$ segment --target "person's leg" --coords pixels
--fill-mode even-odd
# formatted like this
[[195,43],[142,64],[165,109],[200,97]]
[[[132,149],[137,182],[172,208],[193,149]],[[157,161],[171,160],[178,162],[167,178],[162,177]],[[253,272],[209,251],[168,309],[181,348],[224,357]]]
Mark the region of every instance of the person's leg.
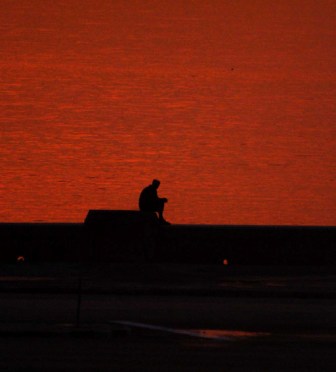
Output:
[[157,204],[156,212],[159,214],[159,221],[163,224],[171,225],[170,224],[170,223],[164,219],[163,215],[164,207],[166,200],[164,199],[160,199]]
[[164,204],[165,204],[163,200],[158,200],[156,210],[158,212],[159,216],[159,220],[163,221],[165,219],[163,218]]

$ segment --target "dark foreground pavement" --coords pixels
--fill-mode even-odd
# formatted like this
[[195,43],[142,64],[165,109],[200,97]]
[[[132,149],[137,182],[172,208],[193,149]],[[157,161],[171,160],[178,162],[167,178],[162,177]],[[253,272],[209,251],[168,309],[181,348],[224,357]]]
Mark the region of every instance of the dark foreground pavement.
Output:
[[[336,337],[336,277],[333,267],[236,267],[173,265],[101,265],[81,267],[77,265],[24,265],[1,266],[0,295],[0,371],[136,371],[140,370],[157,371],[334,371],[336,367],[335,345]],[[198,337],[201,331],[204,337]]]

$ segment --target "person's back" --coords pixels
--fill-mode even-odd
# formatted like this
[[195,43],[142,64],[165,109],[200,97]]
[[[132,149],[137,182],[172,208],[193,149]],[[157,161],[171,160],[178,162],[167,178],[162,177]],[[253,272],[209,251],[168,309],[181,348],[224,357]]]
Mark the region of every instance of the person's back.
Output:
[[153,211],[153,208],[155,208],[155,204],[158,198],[156,189],[154,188],[152,184],[143,189],[140,195],[139,200],[139,207],[141,211]]

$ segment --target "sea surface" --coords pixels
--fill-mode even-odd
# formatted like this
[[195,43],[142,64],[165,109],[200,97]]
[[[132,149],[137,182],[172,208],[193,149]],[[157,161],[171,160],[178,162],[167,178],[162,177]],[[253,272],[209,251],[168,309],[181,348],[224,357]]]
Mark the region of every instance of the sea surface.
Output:
[[83,221],[88,209],[136,209],[139,192],[155,178],[161,179],[160,195],[167,197],[166,218],[174,223],[336,225],[336,110],[335,106],[336,26],[336,2],[332,0],[231,1],[225,0],[152,0],[146,1],[126,0],[0,0],[0,222],[47,221]]

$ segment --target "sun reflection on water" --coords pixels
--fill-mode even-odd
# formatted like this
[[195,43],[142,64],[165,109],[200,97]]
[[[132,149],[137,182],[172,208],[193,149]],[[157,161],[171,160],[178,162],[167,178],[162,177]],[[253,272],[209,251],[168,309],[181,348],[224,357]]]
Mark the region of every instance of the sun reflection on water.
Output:
[[270,334],[271,333],[261,332],[254,332],[238,330],[233,330],[213,329],[193,329],[189,331],[191,332],[207,338],[218,339],[225,337],[240,338],[247,338],[265,336],[269,336]]

